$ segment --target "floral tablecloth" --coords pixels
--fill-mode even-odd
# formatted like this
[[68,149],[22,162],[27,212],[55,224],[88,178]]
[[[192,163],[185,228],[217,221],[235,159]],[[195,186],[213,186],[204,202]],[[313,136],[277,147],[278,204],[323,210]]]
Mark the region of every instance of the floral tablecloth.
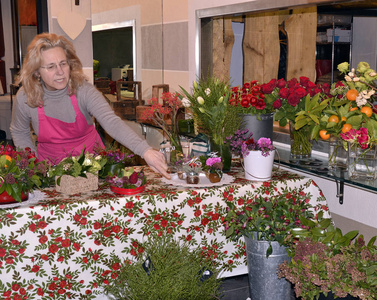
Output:
[[160,176],[146,168],[148,183],[145,192],[134,196],[117,196],[105,187],[95,192],[70,196],[57,193],[53,188],[42,191],[35,191],[29,200],[16,207],[0,207],[0,299],[93,299],[103,293],[101,286],[108,283],[109,278],[114,278],[119,267],[118,259],[130,258],[145,251],[141,244],[152,231],[159,234],[171,234],[180,240],[189,242],[193,246],[202,248],[203,254],[215,258],[223,270],[222,277],[248,273],[245,264],[245,251],[243,241],[233,242],[226,239],[222,222],[227,206],[225,201],[234,201],[241,203],[259,194],[269,196],[279,194],[294,198],[296,194],[305,195],[316,206],[327,209],[326,201],[320,189],[311,179],[302,177],[286,171],[274,170],[272,180],[267,182],[253,182],[245,180],[242,169],[235,166],[229,174],[236,180],[223,186],[190,188],[163,183]]

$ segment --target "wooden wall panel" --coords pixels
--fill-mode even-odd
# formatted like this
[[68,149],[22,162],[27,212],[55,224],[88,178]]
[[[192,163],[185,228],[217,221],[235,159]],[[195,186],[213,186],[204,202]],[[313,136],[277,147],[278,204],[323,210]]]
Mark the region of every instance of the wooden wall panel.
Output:
[[265,83],[272,79],[277,77],[278,72],[280,51],[279,40],[279,16],[280,12],[268,12],[264,13],[250,15],[245,17],[245,27],[243,47],[244,55],[244,83],[253,80],[257,80],[261,83]]
[[228,17],[222,18],[217,18],[213,20],[213,76],[217,77],[222,79],[229,80],[230,76],[230,71],[231,55],[234,42],[234,36],[232,28],[232,18]]
[[285,29],[288,35],[288,50],[287,79],[298,78],[301,76],[307,76],[311,81],[315,81],[316,44],[317,22],[317,10],[315,6],[310,8],[294,9],[292,14],[285,21]]

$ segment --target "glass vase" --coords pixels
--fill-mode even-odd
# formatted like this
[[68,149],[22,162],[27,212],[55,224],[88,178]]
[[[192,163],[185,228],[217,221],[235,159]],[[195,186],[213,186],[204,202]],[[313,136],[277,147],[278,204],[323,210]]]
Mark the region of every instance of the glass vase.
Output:
[[377,150],[376,146],[365,149],[360,148],[359,146],[355,145],[348,144],[348,174],[350,178],[357,179],[366,179],[373,180],[377,178]]
[[342,140],[341,138],[335,137],[331,137],[329,140],[328,166],[332,170],[336,169],[340,169],[347,170],[348,166],[348,158],[347,143]]
[[217,143],[212,139],[210,139],[211,150],[209,151],[214,152],[216,152],[219,157],[221,157],[221,160],[223,164],[223,168],[222,171],[225,172],[229,172],[231,168],[232,155],[231,152],[230,147],[229,145],[224,143],[224,142]]
[[296,160],[307,159],[311,158],[312,146],[312,140],[310,137],[310,131],[308,126],[303,127],[297,130],[296,130],[293,122],[290,122],[290,139],[291,143],[290,148],[290,158]]

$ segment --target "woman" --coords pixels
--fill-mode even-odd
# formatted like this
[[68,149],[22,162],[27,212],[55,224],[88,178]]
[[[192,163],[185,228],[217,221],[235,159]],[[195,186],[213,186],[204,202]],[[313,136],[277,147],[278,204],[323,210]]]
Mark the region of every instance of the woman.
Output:
[[[73,44],[64,37],[48,33],[43,33],[35,37],[28,47],[18,81],[22,86],[18,92],[14,102],[10,129],[13,141],[16,147],[24,148],[29,147],[36,152],[40,160],[47,160],[54,164],[70,155],[79,155],[84,147],[90,153],[95,148],[103,144],[94,126],[93,116],[109,135],[129,149],[142,157],[153,170],[168,178],[167,167],[163,154],[153,149],[123,121],[116,115],[102,95],[92,84],[88,83],[82,69],[82,64],[76,54]],[[32,141],[30,131],[30,123],[38,139],[37,149]]]

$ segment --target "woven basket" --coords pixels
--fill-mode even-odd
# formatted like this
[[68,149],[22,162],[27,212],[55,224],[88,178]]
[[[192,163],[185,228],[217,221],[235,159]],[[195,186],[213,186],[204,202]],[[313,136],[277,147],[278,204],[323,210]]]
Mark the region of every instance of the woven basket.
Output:
[[55,178],[56,187],[56,191],[59,192],[66,194],[73,194],[85,192],[98,189],[98,175],[94,175],[90,173],[87,173],[87,178],[83,177],[75,177],[68,175],[63,175],[61,178],[60,185],[57,184],[57,178]]

